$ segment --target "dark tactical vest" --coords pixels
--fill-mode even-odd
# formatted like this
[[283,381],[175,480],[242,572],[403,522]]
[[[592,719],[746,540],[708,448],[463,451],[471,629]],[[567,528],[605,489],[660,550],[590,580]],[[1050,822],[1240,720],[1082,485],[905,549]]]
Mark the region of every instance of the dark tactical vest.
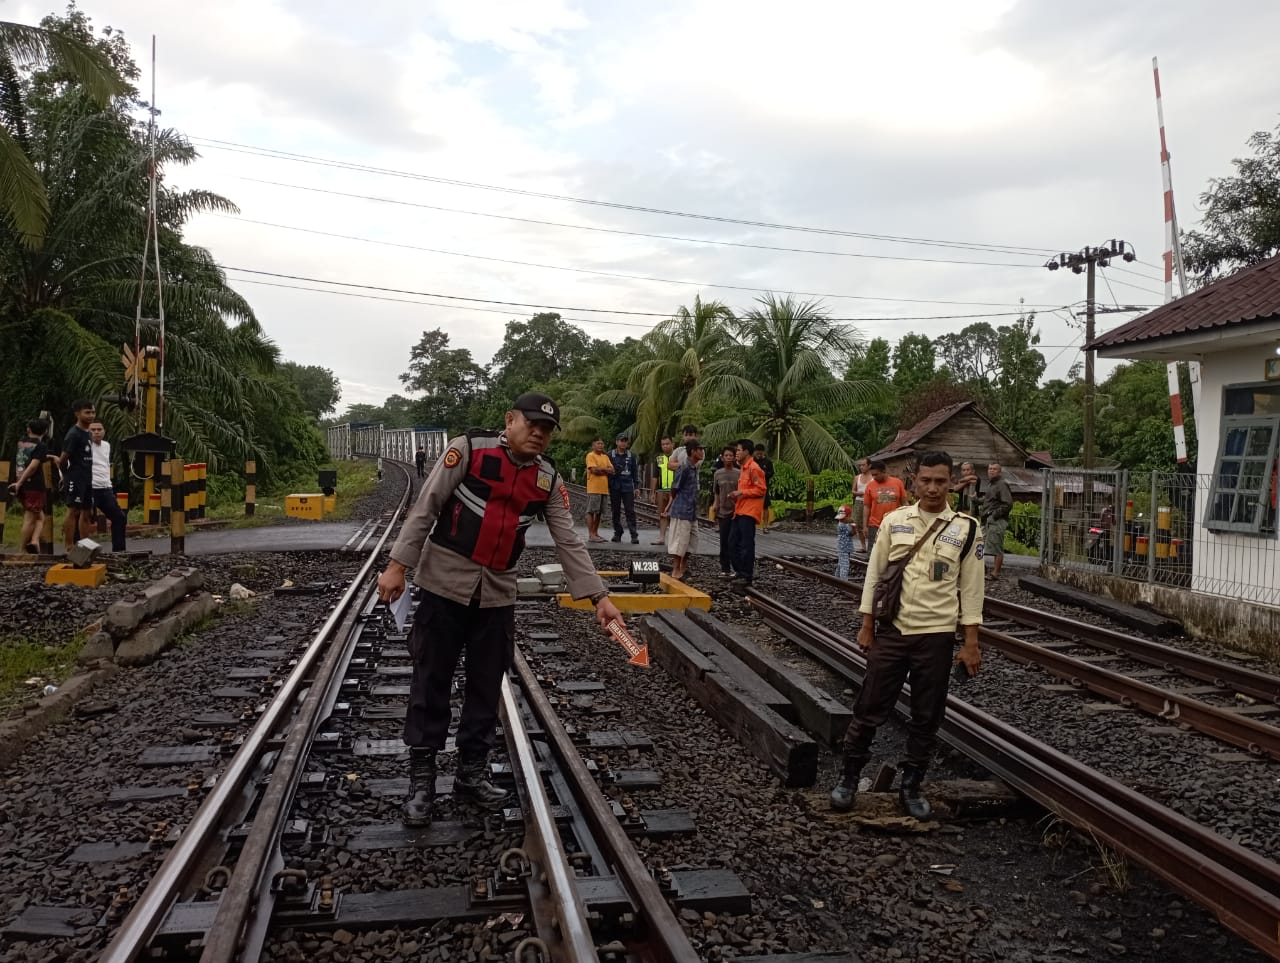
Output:
[[489,568],[504,572],[514,567],[525,547],[525,532],[534,519],[544,514],[548,498],[555,485],[557,473],[553,463],[545,455],[524,466],[515,464],[501,443],[497,432],[472,430],[466,434],[469,454],[466,475],[443,506],[430,537],[433,542]]

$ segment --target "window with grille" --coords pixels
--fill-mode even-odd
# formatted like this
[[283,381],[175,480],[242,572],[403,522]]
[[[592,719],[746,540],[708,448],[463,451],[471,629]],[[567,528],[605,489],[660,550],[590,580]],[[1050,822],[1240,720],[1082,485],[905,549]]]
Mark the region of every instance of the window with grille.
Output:
[[[1277,466],[1277,439],[1280,434],[1280,417],[1262,417],[1234,414],[1223,417],[1218,455],[1204,524],[1209,530],[1255,534],[1273,534],[1276,528]],[[1242,389],[1228,389],[1228,411],[1242,407],[1230,405],[1231,394]]]

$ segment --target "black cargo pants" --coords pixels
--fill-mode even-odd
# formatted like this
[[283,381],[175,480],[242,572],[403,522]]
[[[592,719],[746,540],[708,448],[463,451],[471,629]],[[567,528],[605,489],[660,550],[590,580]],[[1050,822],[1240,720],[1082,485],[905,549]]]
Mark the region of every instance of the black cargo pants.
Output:
[[466,652],[464,698],[456,742],[459,758],[484,757],[494,744],[501,682],[512,663],[514,642],[514,605],[481,609],[477,599],[466,605],[424,591],[416,610],[409,641],[413,672],[403,738],[408,746],[441,750],[445,747],[451,716],[451,683],[460,653]]
[[950,678],[955,637],[953,632],[905,636],[892,625],[876,628],[875,639],[867,659],[867,673],[853,711],[853,719],[843,740],[847,758],[858,765],[866,765],[877,729],[888,719],[905,682],[910,681],[911,717],[907,727],[906,762],[924,771],[928,767],[937,744],[937,732],[943,720]]

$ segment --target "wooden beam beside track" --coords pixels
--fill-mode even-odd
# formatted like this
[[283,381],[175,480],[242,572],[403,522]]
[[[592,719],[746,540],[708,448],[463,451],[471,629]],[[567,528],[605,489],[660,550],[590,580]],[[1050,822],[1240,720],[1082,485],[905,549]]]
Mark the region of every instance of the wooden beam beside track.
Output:
[[684,685],[686,689],[722,726],[764,763],[790,788],[812,786],[817,780],[818,744],[805,732],[759,701],[711,658],[704,655],[669,623],[659,618],[644,618],[640,624],[640,632],[650,647],[651,656]]

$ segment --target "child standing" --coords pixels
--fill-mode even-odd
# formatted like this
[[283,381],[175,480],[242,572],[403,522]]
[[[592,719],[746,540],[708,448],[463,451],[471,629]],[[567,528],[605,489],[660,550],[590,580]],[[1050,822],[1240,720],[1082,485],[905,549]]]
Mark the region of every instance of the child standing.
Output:
[[838,558],[836,572],[838,578],[848,580],[849,576],[850,557],[853,551],[853,526],[851,522],[851,508],[847,505],[842,505],[837,511],[835,517],[837,524],[837,546]]

